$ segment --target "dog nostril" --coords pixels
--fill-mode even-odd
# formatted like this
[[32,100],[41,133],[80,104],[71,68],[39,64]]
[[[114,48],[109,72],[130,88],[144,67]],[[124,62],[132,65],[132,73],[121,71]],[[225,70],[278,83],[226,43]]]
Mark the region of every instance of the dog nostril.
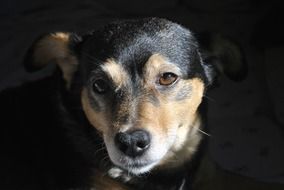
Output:
[[115,137],[115,142],[119,149],[120,150],[125,153],[125,151],[126,153],[131,145],[131,136],[129,134],[125,133],[123,133],[119,132]]
[[146,149],[149,145],[150,144],[146,141],[140,141],[136,142],[136,147],[140,149]]
[[138,130],[131,133],[131,138],[133,142],[132,149],[133,147],[134,152],[136,155],[137,156],[141,155],[147,150],[150,145],[150,137],[149,133],[143,130]]

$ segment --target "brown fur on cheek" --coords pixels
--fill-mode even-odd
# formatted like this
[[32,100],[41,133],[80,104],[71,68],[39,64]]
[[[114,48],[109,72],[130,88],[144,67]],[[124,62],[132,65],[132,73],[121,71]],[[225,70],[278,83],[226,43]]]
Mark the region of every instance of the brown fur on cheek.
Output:
[[[191,95],[187,98],[183,99],[185,100],[177,101],[174,105],[181,120],[185,119],[186,120],[191,119],[191,121],[192,123],[194,119],[197,112],[197,110],[199,106],[202,101],[202,99],[204,91],[204,82],[197,78],[194,78],[187,81],[186,80],[186,85],[191,87]],[[190,122],[188,121],[189,123],[187,124],[190,124]]]
[[[170,143],[169,151],[168,152],[161,161],[157,168],[163,168],[174,167],[178,166],[191,159],[200,141],[201,137],[197,130],[201,124],[198,112],[197,111],[202,99],[204,91],[204,84],[199,78],[195,78],[180,82],[181,89],[177,85],[177,89],[165,95],[161,94],[159,98],[161,105],[158,107],[152,106],[145,104],[142,110],[143,116],[152,122],[151,130],[154,135],[159,138],[159,142],[164,143]],[[186,96],[182,99],[175,99],[176,95],[182,88],[186,88],[189,87],[190,91],[188,96]],[[175,135],[173,142],[169,142],[169,138],[173,138],[172,134]],[[175,161],[178,156],[179,161]],[[145,119],[143,119],[145,124]]]
[[158,92],[155,96],[159,99],[160,104],[159,106],[155,106],[146,100],[145,100],[140,103],[139,117],[145,123],[149,122],[161,131],[168,131],[171,126],[177,126],[181,124],[190,126],[191,123],[195,120],[196,114],[198,107],[201,103],[204,90],[204,84],[199,78],[193,78],[195,79],[190,79],[181,84],[185,88],[190,87],[190,94],[183,99],[179,99],[173,98],[179,92],[172,92],[171,94],[167,93],[166,95],[160,94],[159,96]]
[[88,93],[86,88],[83,88],[81,95],[81,99],[83,110],[86,116],[89,121],[96,129],[104,134],[106,133],[109,127],[109,123],[107,122],[108,120],[104,112],[96,112],[92,107],[89,100]]
[[[198,131],[201,125],[201,120],[199,115],[197,111],[202,99],[204,91],[204,84],[199,78],[194,78],[184,82],[187,84],[183,84],[191,87],[191,95],[181,101],[172,102],[172,109],[174,109],[176,113],[176,118],[180,123],[176,136],[176,140],[167,154],[158,167],[175,167],[189,160],[190,160],[196,149],[201,139],[201,135]],[[171,162],[178,156],[179,161]]]

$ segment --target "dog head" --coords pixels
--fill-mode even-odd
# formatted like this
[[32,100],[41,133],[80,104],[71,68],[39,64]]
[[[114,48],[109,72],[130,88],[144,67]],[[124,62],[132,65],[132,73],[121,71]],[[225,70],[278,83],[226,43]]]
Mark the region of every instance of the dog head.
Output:
[[[55,33],[44,36],[35,42],[30,50],[26,64],[27,69],[39,68],[50,63],[56,63],[60,69],[66,82],[66,88],[72,91],[72,84],[81,79],[81,105],[85,115],[91,125],[101,133],[111,161],[117,166],[134,174],[139,174],[147,172],[153,168],[168,165],[178,156],[179,160],[177,164],[190,159],[201,138],[201,133],[198,132],[201,124],[198,108],[207,87],[213,83],[218,69],[226,71],[228,67],[223,67],[222,55],[226,55],[226,61],[233,59],[239,66],[242,58],[237,47],[222,49],[222,54],[212,53],[208,50],[204,51],[200,49],[198,41],[189,30],[177,24],[164,19],[152,18],[148,19],[132,20],[112,23],[102,28],[84,36],[80,36],[69,33]],[[210,57],[214,57],[219,62],[210,63]],[[233,74],[239,71],[235,69]]]

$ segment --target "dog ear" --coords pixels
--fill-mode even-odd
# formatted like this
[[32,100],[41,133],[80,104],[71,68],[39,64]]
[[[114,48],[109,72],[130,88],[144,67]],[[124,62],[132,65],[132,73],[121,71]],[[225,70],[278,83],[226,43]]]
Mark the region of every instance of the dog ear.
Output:
[[63,77],[66,82],[67,86],[70,85],[74,73],[77,69],[78,61],[72,50],[71,50],[75,43],[77,43],[81,40],[79,36],[70,33],[56,32],[58,33],[53,33],[45,35],[36,40],[28,51],[24,60],[24,66],[27,71],[30,72],[36,71],[50,64],[56,64],[60,69],[62,71]]
[[201,56],[203,60],[202,64],[204,68],[209,83],[212,84],[217,77],[221,74],[225,74],[228,78],[234,81],[241,81],[246,77],[247,73],[247,66],[244,54],[240,46],[236,43],[230,39],[229,39],[217,34],[202,33],[197,35],[197,38],[199,43]]

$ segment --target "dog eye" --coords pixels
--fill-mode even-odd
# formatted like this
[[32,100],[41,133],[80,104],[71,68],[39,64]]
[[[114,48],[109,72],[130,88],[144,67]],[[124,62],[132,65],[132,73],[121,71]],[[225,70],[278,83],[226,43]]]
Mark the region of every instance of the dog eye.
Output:
[[172,84],[177,80],[178,76],[176,74],[169,72],[165,72],[167,73],[163,73],[160,77],[159,80],[159,84],[162,85],[167,86]]
[[99,94],[103,94],[107,92],[109,90],[109,86],[106,81],[102,79],[97,79],[99,80],[95,80],[92,87],[93,87],[93,91]]

